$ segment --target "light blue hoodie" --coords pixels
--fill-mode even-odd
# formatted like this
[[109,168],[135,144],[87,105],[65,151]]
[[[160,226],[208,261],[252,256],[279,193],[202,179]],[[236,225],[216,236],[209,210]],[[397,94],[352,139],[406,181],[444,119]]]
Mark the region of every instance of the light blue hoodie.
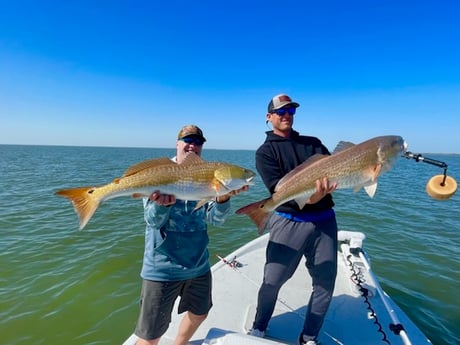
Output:
[[230,202],[218,203],[213,201],[208,203],[196,210],[197,201],[176,200],[176,203],[170,206],[161,206],[144,197],[144,217],[147,224],[145,234],[145,249],[141,277],[148,280],[159,281],[173,281],[191,279],[204,274],[210,269],[209,254],[207,247],[209,240],[207,232],[207,223],[218,226],[224,222],[230,211]]

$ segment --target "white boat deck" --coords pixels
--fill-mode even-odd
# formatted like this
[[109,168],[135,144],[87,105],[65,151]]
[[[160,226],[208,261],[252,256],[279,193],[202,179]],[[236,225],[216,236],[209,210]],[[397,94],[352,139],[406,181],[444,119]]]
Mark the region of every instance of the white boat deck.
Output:
[[[256,307],[257,295],[262,278],[266,243],[269,238],[266,234],[245,245],[213,266],[213,306],[208,317],[195,334],[189,344],[198,345],[204,344],[208,345],[281,344],[296,344],[302,328],[304,315],[311,288],[311,280],[304,264],[300,264],[295,274],[281,289],[275,311],[268,327],[265,340],[246,335],[253,322]],[[335,345],[412,344],[422,345],[431,343],[394,302],[382,291],[371,270],[363,252],[359,255],[352,255],[347,241],[342,244],[338,254],[338,273],[334,295],[319,337],[322,345]],[[181,317],[174,311],[173,319],[167,332],[160,341],[160,345],[172,345]],[[396,322],[403,325],[405,331],[397,335],[390,330],[390,325]],[[134,345],[136,336],[131,336],[123,345]],[[363,235],[359,233],[352,233],[359,241]],[[349,233],[341,232],[339,237],[349,237]]]

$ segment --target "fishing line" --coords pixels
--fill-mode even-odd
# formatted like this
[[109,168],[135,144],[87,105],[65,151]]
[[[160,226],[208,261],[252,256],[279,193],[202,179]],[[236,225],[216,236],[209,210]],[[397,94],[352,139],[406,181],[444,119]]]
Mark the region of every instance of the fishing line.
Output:
[[[236,256],[231,260],[227,260],[219,255],[217,254],[216,253],[217,258],[218,258],[224,263],[235,271],[239,273],[246,279],[250,282],[257,287],[259,287],[261,283],[256,282],[249,277],[245,273],[238,269],[239,267],[243,267],[242,263],[236,260]],[[296,311],[286,302],[282,300],[278,297],[277,300],[279,302],[287,308],[287,310],[298,316],[303,319],[304,317],[305,316]]]

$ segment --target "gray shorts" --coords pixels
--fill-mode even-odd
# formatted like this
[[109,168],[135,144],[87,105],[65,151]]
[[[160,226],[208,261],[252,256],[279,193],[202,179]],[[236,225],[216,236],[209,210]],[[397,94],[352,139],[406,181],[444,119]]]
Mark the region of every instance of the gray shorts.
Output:
[[211,294],[212,284],[212,280],[210,270],[207,273],[199,277],[188,280],[168,282],[143,280],[140,301],[140,313],[134,334],[142,339],[149,340],[155,339],[160,337],[165,333],[169,326],[171,319],[171,314],[176,300],[180,295],[180,300],[178,310],[179,314],[185,311],[189,311],[194,314],[199,315],[204,315],[208,313],[212,306],[212,298]]

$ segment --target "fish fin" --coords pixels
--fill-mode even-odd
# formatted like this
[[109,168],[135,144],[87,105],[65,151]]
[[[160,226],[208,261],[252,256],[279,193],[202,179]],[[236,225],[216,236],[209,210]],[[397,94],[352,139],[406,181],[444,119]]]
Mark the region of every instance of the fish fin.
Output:
[[281,178],[278,182],[275,188],[275,192],[279,190],[280,187],[300,171],[305,169],[305,167],[314,164],[314,163],[323,159],[327,157],[329,157],[329,155],[320,154],[316,154],[306,160]]
[[93,193],[97,187],[80,187],[71,189],[61,190],[55,192],[56,195],[65,197],[69,199],[72,203],[77,214],[78,214],[80,222],[80,231],[84,228],[95,212],[100,204],[100,199],[95,197],[94,197]]
[[379,164],[375,166],[373,172],[373,176],[372,181],[376,181],[380,173],[382,168],[382,164]]
[[164,165],[176,165],[175,161],[174,163],[170,158],[164,157],[160,157],[162,158],[159,158],[148,160],[143,161],[136,164],[128,168],[123,175],[123,177],[129,176],[138,173],[138,172],[146,169]]
[[310,197],[310,196],[306,197],[299,197],[295,199],[294,199],[298,205],[301,210],[306,204]]
[[335,148],[332,154],[334,154],[349,148],[355,146],[355,144],[350,142],[344,141],[340,141]]
[[202,199],[204,200],[200,200],[197,204],[194,209],[194,211],[199,209],[200,208],[210,200],[211,199]]
[[210,185],[212,189],[215,193],[215,196],[223,195],[226,194],[232,190],[228,188],[216,178],[213,178],[210,183]]
[[[372,169],[371,174],[372,174],[371,179],[371,184],[364,186],[363,187],[369,197],[373,198],[376,192],[377,188],[377,180],[382,168],[382,164],[377,164],[374,168],[370,168]],[[358,186],[357,189],[359,190],[361,186]]]
[[270,198],[262,200],[249,204],[238,209],[235,213],[238,214],[244,214],[251,218],[251,219],[256,225],[258,229],[258,234],[261,235],[264,231],[266,227],[267,222],[269,218],[272,213],[265,210],[264,205]]
[[376,182],[372,184],[364,187],[364,189],[369,196],[369,197],[373,198],[376,192],[377,188],[377,182]]
[[320,153],[316,154],[315,154],[304,161],[301,165],[306,166],[314,163],[320,160],[329,156],[330,155],[322,154],[318,154]]
[[205,162],[202,158],[195,153],[193,152],[188,152],[180,165],[191,165],[200,164]]

